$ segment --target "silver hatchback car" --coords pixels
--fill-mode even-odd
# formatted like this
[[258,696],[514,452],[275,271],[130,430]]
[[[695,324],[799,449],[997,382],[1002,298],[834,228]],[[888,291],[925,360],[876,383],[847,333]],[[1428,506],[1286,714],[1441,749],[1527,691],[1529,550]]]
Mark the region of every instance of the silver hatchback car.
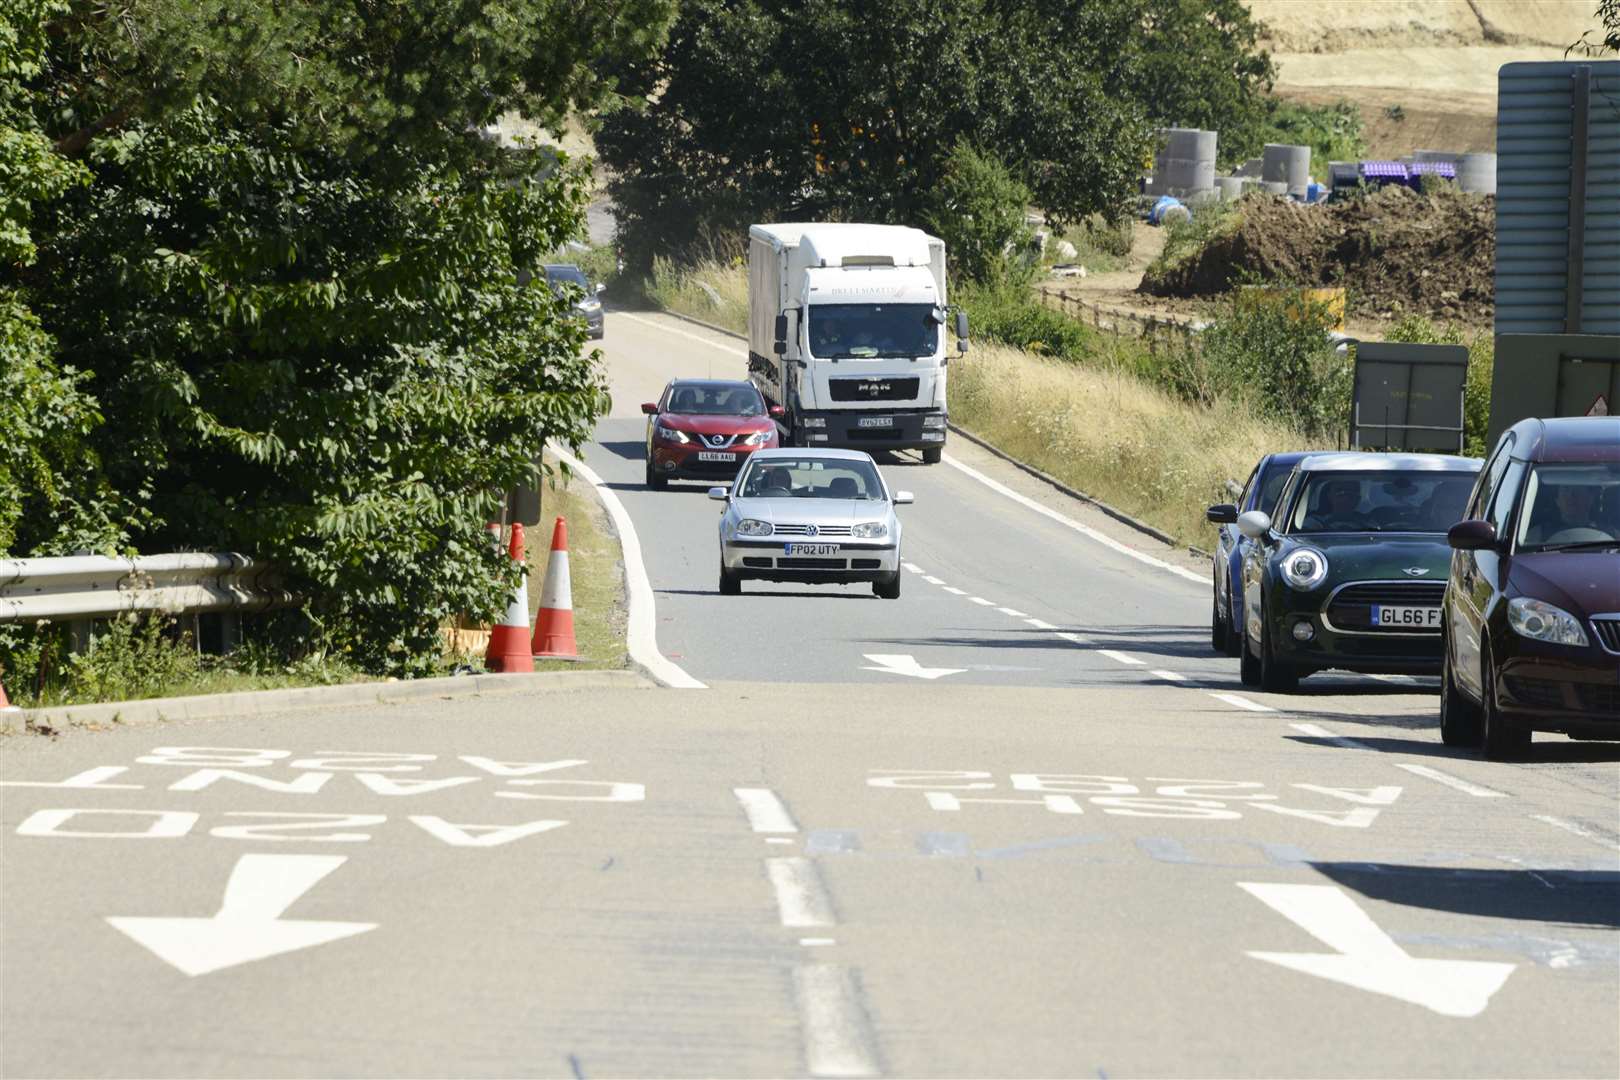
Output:
[[827,449],[766,449],[753,452],[731,487],[711,487],[709,497],[727,502],[719,524],[720,554],[719,593],[737,596],[745,579],[806,583],[872,582],[876,596],[893,600],[900,596],[901,525],[894,506],[913,502],[910,491],[890,492],[870,455],[859,451]]

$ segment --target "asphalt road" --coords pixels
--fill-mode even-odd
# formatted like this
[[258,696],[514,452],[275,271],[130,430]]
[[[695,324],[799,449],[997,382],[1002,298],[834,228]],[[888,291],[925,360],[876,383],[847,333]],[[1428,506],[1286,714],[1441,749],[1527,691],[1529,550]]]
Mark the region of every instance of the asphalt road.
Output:
[[[957,441],[942,466],[884,462],[893,485],[909,489],[903,597],[748,582],[741,598],[716,595],[715,505],[701,491],[641,489],[639,405],[673,375],[740,371],[737,343],[656,315],[612,312],[607,324],[616,406],[585,458],[629,509],[656,595],[658,648],[707,687],[503,695],[5,740],[0,746],[0,1075],[11,1076],[1620,1076],[1620,746],[1538,738],[1534,761],[1489,764],[1437,744],[1432,681],[1313,676],[1298,695],[1253,694],[1205,646],[1208,588],[1170,569],[1205,570]],[[899,674],[871,656],[909,656],[936,677]]]

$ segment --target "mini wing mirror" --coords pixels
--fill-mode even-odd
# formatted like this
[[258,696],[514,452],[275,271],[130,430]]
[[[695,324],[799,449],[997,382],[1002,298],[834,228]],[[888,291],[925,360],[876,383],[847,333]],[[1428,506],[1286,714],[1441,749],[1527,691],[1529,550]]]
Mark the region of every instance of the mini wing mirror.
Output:
[[713,500],[726,501],[729,497],[729,488],[722,486],[715,486],[708,489],[708,498]]
[[915,500],[914,494],[910,491],[900,490],[895,493],[893,501],[897,505],[912,504]]
[[788,321],[785,313],[779,313],[776,317],[774,323],[774,339],[773,350],[776,355],[785,355],[788,335]]
[[656,403],[646,402],[641,404],[641,410],[644,414],[651,415],[656,415],[658,411]]
[[769,405],[767,411],[769,416],[776,419],[783,419],[786,415],[786,411],[783,405]]
[[1272,526],[1272,520],[1269,515],[1261,511],[1250,511],[1236,517],[1236,523],[1239,529],[1243,534],[1251,539],[1259,541],[1267,538]]
[[1466,520],[1451,526],[1447,533],[1448,544],[1453,548],[1459,550],[1482,550],[1496,547],[1498,540],[1495,528],[1492,523],[1481,520]]
[[1217,524],[1228,524],[1235,523],[1238,518],[1237,507],[1233,504],[1217,504],[1206,508],[1206,521]]

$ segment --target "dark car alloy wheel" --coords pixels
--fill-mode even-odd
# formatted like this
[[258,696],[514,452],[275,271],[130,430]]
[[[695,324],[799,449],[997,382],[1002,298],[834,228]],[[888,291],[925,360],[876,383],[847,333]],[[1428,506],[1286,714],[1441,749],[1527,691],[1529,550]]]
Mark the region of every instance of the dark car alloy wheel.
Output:
[[1529,729],[1513,725],[1502,715],[1497,703],[1493,666],[1489,651],[1484,649],[1482,663],[1482,698],[1480,711],[1484,757],[1494,760],[1513,760],[1526,756],[1531,745],[1532,735]]
[[1297,667],[1277,659],[1272,645],[1270,629],[1265,610],[1262,605],[1260,622],[1261,626],[1260,657],[1260,688],[1272,692],[1291,692],[1297,689],[1301,673]]
[[[1482,727],[1480,709],[1467,699],[1456,685],[1448,647],[1442,661],[1442,680],[1439,725],[1442,742],[1447,746],[1460,747],[1479,747],[1482,735]],[[1443,622],[1441,631],[1449,645],[1449,629]]]
[[1228,651],[1230,638],[1233,632],[1229,622],[1225,616],[1220,602],[1218,588],[1212,587],[1211,640],[1211,647],[1218,654],[1225,655]]

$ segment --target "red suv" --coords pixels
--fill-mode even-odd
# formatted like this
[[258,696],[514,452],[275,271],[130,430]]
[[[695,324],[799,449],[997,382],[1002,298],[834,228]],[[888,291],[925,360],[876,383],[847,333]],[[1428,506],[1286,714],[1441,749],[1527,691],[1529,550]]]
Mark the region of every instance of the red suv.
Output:
[[682,379],[669,382],[658,403],[644,403],[641,410],[649,416],[646,438],[646,483],[649,488],[664,488],[670,479],[731,479],[754,450],[779,445],[775,418],[784,415],[781,406],[768,406],[751,383],[744,381]]

